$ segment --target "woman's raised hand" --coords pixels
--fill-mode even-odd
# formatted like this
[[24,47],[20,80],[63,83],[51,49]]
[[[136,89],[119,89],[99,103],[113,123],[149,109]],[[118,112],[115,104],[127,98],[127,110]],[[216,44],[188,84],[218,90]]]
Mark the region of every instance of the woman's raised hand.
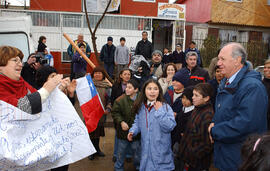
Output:
[[61,83],[63,76],[62,74],[57,74],[57,75],[50,79],[49,79],[44,83],[43,88],[45,88],[50,94],[57,86],[57,85]]

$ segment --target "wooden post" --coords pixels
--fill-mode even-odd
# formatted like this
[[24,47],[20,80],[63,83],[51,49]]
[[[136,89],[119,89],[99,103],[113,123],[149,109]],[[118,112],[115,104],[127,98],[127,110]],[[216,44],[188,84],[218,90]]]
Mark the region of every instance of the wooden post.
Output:
[[[63,35],[67,40],[76,50],[85,60],[92,68],[95,68],[96,67],[92,61],[85,55],[86,54],[81,51],[81,50],[73,41],[66,33],[63,33]],[[106,77],[105,79],[110,85],[111,87],[112,85],[112,84]]]

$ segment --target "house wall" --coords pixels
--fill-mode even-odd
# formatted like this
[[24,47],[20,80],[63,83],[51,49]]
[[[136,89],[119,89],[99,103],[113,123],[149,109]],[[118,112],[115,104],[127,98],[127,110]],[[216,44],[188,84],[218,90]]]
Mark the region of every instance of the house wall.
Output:
[[179,3],[187,5],[186,6],[186,21],[188,22],[205,23],[209,21],[210,21],[211,17],[211,8],[212,0],[187,0],[185,1],[181,0],[183,1],[178,1],[175,3]]
[[81,12],[82,10],[82,0],[31,0],[30,3],[30,10],[38,10],[55,11],[60,11],[77,12]]
[[121,0],[120,9],[120,14],[127,15],[144,16],[157,16],[157,13],[158,3],[168,3],[168,0],[155,0],[155,2],[143,2],[131,0]]
[[233,2],[222,0],[212,0],[212,4],[211,21],[213,23],[225,23],[250,26],[255,26],[270,27],[270,6],[268,5],[267,4],[267,0],[244,0],[241,2]]

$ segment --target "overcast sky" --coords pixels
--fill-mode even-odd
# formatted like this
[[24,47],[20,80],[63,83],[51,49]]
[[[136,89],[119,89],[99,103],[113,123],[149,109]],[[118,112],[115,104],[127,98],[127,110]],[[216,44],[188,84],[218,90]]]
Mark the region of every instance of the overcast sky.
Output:
[[[26,1],[26,5],[29,6],[29,4],[30,0],[7,0],[8,3],[9,1],[11,5],[22,6],[24,6],[24,1]],[[172,3],[176,0],[169,0],[170,3]]]

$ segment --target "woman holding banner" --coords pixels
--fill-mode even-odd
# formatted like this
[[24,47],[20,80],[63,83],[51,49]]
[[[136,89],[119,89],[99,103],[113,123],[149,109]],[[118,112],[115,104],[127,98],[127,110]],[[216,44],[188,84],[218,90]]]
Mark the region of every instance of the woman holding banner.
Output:
[[0,100],[4,101],[16,107],[25,112],[32,114],[36,114],[42,111],[42,103],[47,99],[50,94],[54,89],[61,81],[63,76],[58,74],[54,78],[49,80],[44,84],[42,88],[38,90],[38,91],[28,84],[21,76],[23,54],[18,48],[9,46],[1,46],[0,49]]

